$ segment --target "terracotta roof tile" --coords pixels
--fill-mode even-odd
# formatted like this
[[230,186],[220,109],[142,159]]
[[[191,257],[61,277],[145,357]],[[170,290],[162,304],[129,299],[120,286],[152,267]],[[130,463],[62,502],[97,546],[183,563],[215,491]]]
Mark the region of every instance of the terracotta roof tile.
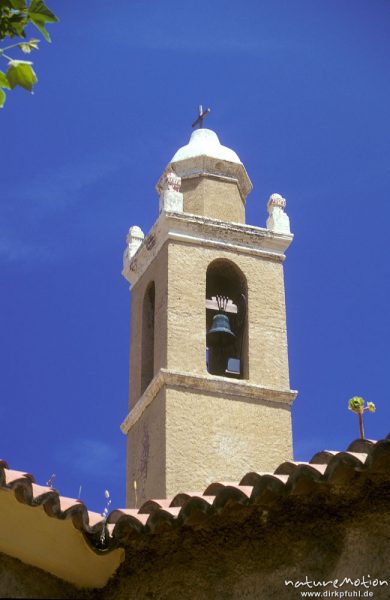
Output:
[[203,522],[207,515],[211,514],[213,505],[214,497],[204,497],[198,494],[191,497],[186,502],[181,508],[179,515],[180,521],[184,524],[194,526]]
[[122,525],[127,523],[134,527],[139,532],[146,524],[149,518],[149,514],[142,514],[136,509],[116,509],[110,513],[107,519],[109,523],[113,523],[116,526]]
[[33,502],[38,504],[42,503],[43,499],[48,496],[51,495],[54,497],[56,497],[57,492],[51,488],[47,486],[43,486],[33,483],[31,485],[31,494]]
[[275,474],[287,475],[291,475],[299,466],[305,465],[309,465],[311,463],[299,461],[284,461],[286,462],[280,464],[275,471]]
[[231,484],[229,485],[225,485],[216,496],[213,503],[213,508],[220,509],[224,507],[233,503],[248,504],[252,491],[252,486],[243,486]]
[[120,519],[127,519],[125,518],[134,519],[142,524],[146,524],[149,514],[141,514],[138,509],[116,509],[110,513],[108,517],[108,522],[114,524],[118,523]]
[[[261,474],[256,472],[249,472],[240,480],[240,485],[245,485],[252,486],[252,487],[257,483],[259,479],[268,475],[275,477],[275,473],[269,472],[262,472]],[[284,478],[284,482],[288,479],[288,475],[279,475],[276,477]]]
[[[365,440],[358,439],[356,440],[355,440],[348,446],[347,451],[364,452],[368,452],[371,447],[376,444],[376,441],[372,440],[364,439]],[[387,439],[389,439],[389,435],[388,433]]]
[[13,470],[4,468],[3,470],[4,478],[6,485],[13,485],[18,483],[31,482],[31,483],[35,481],[33,475],[23,472]]
[[267,506],[282,498],[287,493],[287,489],[286,485],[289,478],[287,475],[275,475],[267,473],[262,476],[259,474],[257,480],[252,489],[251,502],[257,504],[261,504]]
[[204,492],[204,495],[211,496],[215,496],[228,485],[232,485],[232,482],[226,482],[228,483],[221,482],[217,482],[217,481],[212,483],[208,486]]
[[[252,471],[244,474],[239,482],[214,482],[207,486],[204,491],[182,492],[169,499],[151,499],[145,502],[137,509],[116,509],[109,513],[106,524],[101,514],[89,511],[80,500],[63,497],[53,488],[36,484],[32,475],[9,469],[6,461],[0,461],[0,487],[15,494],[18,500],[31,506],[43,505],[48,517],[63,519],[71,518],[74,526],[83,532],[88,542],[97,550],[111,549],[125,544],[133,535],[159,534],[173,527],[187,526],[197,528],[213,521],[213,515],[234,509],[246,510],[252,505],[268,506],[279,503],[289,495],[307,497],[316,490],[337,489],[341,482],[352,490],[357,479],[379,473],[390,477],[390,434],[381,441],[365,440],[355,440],[342,452],[327,450],[316,453],[309,462],[285,461],[272,473],[259,473]],[[103,546],[100,541],[103,526],[105,526],[105,540]]]
[[75,509],[77,510],[80,505],[84,504],[79,500],[62,496],[59,496],[60,508],[61,513],[69,512]]
[[161,499],[157,500],[151,499],[143,503],[139,509],[139,513],[144,514],[150,514],[155,511],[159,509],[165,509],[170,507],[171,501],[170,499]]
[[202,494],[197,491],[193,492],[178,493],[172,500],[170,506],[178,506],[183,507],[190,500],[196,498],[201,499],[205,503],[209,505],[213,503],[215,496]]
[[328,464],[332,458],[334,456],[338,454],[340,452],[336,451],[334,451],[324,450],[317,453],[311,458],[310,463],[313,464]]

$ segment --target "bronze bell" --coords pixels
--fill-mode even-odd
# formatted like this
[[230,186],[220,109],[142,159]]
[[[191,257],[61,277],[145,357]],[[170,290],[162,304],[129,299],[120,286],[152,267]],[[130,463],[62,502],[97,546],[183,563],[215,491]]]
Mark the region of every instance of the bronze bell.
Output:
[[230,325],[229,319],[227,315],[222,313],[217,313],[213,318],[211,327],[207,333],[206,339],[208,347],[225,347],[230,345],[233,341],[236,336],[232,331]]

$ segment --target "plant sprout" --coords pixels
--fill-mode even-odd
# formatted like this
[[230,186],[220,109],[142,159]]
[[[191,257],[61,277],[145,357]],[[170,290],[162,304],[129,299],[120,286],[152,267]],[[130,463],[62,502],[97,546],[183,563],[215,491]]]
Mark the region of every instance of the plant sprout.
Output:
[[138,501],[137,496],[137,481],[135,480],[133,480],[133,484],[135,497],[135,508],[137,508]]
[[111,504],[111,500],[109,491],[105,490],[106,505],[102,513],[101,514],[103,518],[102,528],[102,532],[100,537],[100,541],[103,546],[105,542],[106,533],[105,530],[108,514],[109,508]]
[[372,402],[367,402],[365,407],[365,400],[361,397],[355,396],[350,399],[348,405],[348,409],[357,414],[358,416],[359,423],[360,439],[364,439],[363,415],[365,411],[371,412],[375,412],[376,410],[375,404]]
[[52,488],[53,486],[54,480],[56,479],[56,475],[54,472],[50,477],[46,484],[48,487]]

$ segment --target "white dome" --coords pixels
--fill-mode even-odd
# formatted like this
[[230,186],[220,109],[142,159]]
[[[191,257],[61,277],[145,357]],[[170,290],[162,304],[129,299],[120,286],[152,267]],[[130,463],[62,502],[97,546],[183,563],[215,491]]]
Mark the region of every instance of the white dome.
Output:
[[191,136],[189,143],[185,146],[181,147],[175,154],[171,160],[171,163],[200,156],[206,156],[239,164],[242,164],[237,154],[232,150],[220,144],[217,134],[213,131],[208,129],[201,128],[194,131]]

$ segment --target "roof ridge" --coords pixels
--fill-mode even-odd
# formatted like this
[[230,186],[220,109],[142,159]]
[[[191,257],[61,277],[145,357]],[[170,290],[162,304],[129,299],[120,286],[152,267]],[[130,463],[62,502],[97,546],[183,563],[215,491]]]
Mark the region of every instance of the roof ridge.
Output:
[[[214,482],[208,485],[203,492],[181,492],[170,498],[162,499],[149,499],[138,508],[118,508],[111,511],[106,520],[98,513],[88,510],[85,504],[79,499],[62,496],[56,489],[36,483],[33,475],[25,472],[9,469],[7,461],[0,460],[0,488],[14,493],[18,500],[30,506],[43,505],[48,517],[63,519],[71,518],[74,526],[82,532],[89,543],[96,550],[110,550],[124,544],[128,537],[138,533],[157,533],[175,524],[197,526],[212,513],[219,513],[232,504],[268,506],[291,494],[307,496],[319,484],[339,485],[340,483],[355,482],[357,473],[383,473],[390,474],[390,433],[386,438],[377,441],[369,440],[354,440],[345,451],[332,451],[324,450],[314,454],[310,461],[286,461],[278,466],[273,473],[266,472],[262,473],[251,471],[244,475],[239,482]],[[101,536],[103,528],[106,535]]]

